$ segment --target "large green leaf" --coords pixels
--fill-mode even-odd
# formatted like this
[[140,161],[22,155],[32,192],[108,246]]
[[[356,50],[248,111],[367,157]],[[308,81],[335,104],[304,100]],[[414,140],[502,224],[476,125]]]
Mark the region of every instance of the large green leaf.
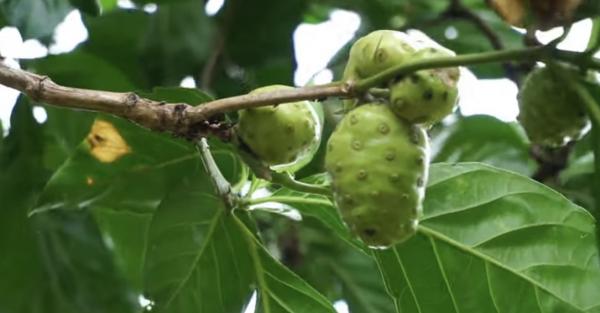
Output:
[[[28,69],[52,78],[56,83],[73,87],[124,92],[136,89],[122,71],[102,59],[79,49],[73,52],[34,60],[26,63]],[[93,121],[97,114],[69,109],[46,106],[47,118],[45,123],[46,133],[46,150],[50,153],[45,153],[44,162],[48,168],[54,169],[61,165],[63,161],[73,153],[75,149],[87,134]]]
[[126,10],[118,9],[105,14],[98,18],[84,17],[83,21],[89,33],[89,38],[79,49],[100,59],[118,69],[127,76],[127,79],[135,85],[137,89],[150,88],[151,86],[144,70],[145,65],[141,58],[142,53],[140,47],[143,39],[148,29],[151,16],[140,10]]
[[294,270],[332,300],[345,299],[351,313],[386,312],[394,311],[393,303],[386,291],[373,258],[342,241],[331,237],[330,230],[323,227],[311,227],[311,223],[303,222],[302,227],[299,231],[300,242],[301,264],[297,265]]
[[186,312],[195,311],[218,312],[241,312],[255,288],[258,289],[258,304],[257,312],[335,312],[328,301],[297,276],[273,259],[258,241],[250,227],[251,223],[243,212],[237,213],[228,212],[219,198],[215,196],[209,178],[198,170],[195,175],[183,178],[181,182],[162,202],[153,218],[149,233],[148,249],[145,265],[145,283],[149,297],[155,304],[155,310],[162,312]]
[[173,1],[169,4],[160,5],[155,13],[151,16],[147,30],[141,44],[141,60],[152,85],[174,85],[179,83],[183,77],[200,73],[202,69],[202,65],[212,50],[213,23],[206,15],[204,11],[204,1],[187,1]]
[[[88,134],[68,160],[55,172],[45,188],[32,212],[55,210],[92,209],[105,237],[113,245],[115,259],[133,284],[141,291],[142,285],[142,271],[143,255],[146,244],[146,235],[152,215],[166,194],[190,171],[198,168],[199,161],[196,149],[191,144],[169,136],[150,132],[124,120],[103,116],[96,120],[91,128],[86,130]],[[198,90],[179,88],[160,88],[152,92],[143,95],[157,100],[176,101],[191,103],[201,103],[210,99]],[[222,168],[226,175],[233,180],[239,179],[240,163],[228,153],[224,145],[216,145]],[[117,152],[114,160],[102,159],[101,154],[93,151]],[[123,141],[122,143],[113,138],[116,133]],[[105,139],[99,140],[97,136]]]
[[87,212],[53,213],[27,218],[27,210],[32,204],[51,173],[43,166],[42,159],[45,153],[44,136],[45,127],[35,122],[27,99],[21,96],[11,116],[12,127],[10,133],[0,149],[0,222],[0,250],[2,254],[0,261],[0,312],[133,312],[137,309],[136,298],[114,266],[110,252],[105,246],[93,220]]
[[18,28],[24,39],[36,38],[48,42],[55,28],[64,18],[72,8],[67,0],[5,0],[0,2],[0,13],[6,20],[7,24]]
[[81,11],[87,14],[94,16],[98,16],[101,12],[101,5],[100,0],[69,0],[70,3],[75,7]]
[[491,116],[483,115],[463,117],[448,127],[444,127],[432,137],[432,158],[434,162],[480,162],[521,173],[527,176],[532,174],[536,166],[529,156],[529,144],[526,137],[518,124],[503,122]]
[[599,312],[600,302],[596,290],[600,283],[600,267],[593,219],[590,214],[554,191],[523,176],[476,163],[433,165],[426,195],[424,214],[416,237],[389,250],[374,252],[388,289],[395,301],[399,312]]
[[306,5],[306,0],[290,0],[286,1],[270,0],[257,0],[253,1],[237,0],[224,1],[226,2],[217,17],[219,22],[220,34],[224,41],[223,53],[214,71],[213,87],[219,96],[229,96],[245,93],[252,89],[265,85],[278,84],[293,85],[293,74],[296,66],[295,62],[293,44],[293,32],[301,22],[304,9]]

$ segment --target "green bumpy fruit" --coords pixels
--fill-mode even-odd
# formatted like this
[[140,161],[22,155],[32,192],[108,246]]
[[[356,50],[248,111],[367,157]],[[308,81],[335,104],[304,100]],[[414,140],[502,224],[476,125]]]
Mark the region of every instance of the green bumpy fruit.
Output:
[[518,99],[520,111],[518,120],[525,130],[532,143],[555,147],[564,145],[571,140],[579,139],[587,128],[589,122],[576,91],[565,86],[560,76],[562,71],[570,71],[569,69],[544,67],[533,70],[526,78],[518,95]]
[[[390,104],[393,111],[400,117],[414,123],[430,125],[440,121],[454,110],[458,99],[458,92],[457,83],[461,74],[457,67],[447,68],[424,70],[416,72],[398,81],[392,82],[390,89]],[[448,50],[430,47],[419,51],[410,59],[411,61],[436,57],[445,57],[454,56],[454,53]]]
[[[243,143],[258,157],[275,171],[294,171],[308,163],[318,148],[321,136],[321,124],[315,110],[309,101],[300,101],[268,106],[240,110],[237,132]],[[256,89],[250,93],[268,92],[280,90],[293,89],[291,86],[274,85]]]
[[403,63],[410,55],[416,51],[410,38],[404,33],[398,31],[388,30],[379,30],[370,33],[356,41],[351,48],[348,63],[343,74],[345,79],[354,78],[363,78],[371,76],[396,65]]
[[428,175],[428,138],[422,127],[410,124],[396,116],[387,105],[377,104],[366,104],[358,107],[344,117],[328,141],[325,166],[332,179],[332,185],[336,204],[345,222],[354,234],[358,235],[366,244],[373,248],[384,248],[404,241],[411,237],[416,231],[424,194],[424,188]]
[[[401,32],[390,30],[379,30],[370,33],[356,41],[351,48],[348,61],[343,74],[343,81],[350,81],[359,80],[376,74],[391,67],[395,66],[404,62],[408,59],[410,55],[416,51],[409,36]],[[345,111],[349,111],[358,104],[356,100],[344,100]]]

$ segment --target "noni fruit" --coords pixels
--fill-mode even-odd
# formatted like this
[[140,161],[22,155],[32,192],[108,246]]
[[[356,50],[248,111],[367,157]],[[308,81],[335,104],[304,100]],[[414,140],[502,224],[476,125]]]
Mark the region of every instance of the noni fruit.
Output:
[[338,125],[328,141],[325,166],[332,179],[332,185],[335,201],[343,219],[352,232],[357,235],[369,246],[375,248],[384,248],[404,241],[412,236],[416,231],[421,209],[428,172],[428,136],[420,126],[411,124],[397,117],[386,104],[363,104],[347,114]]
[[[321,124],[315,110],[309,101],[300,101],[296,102],[284,103],[274,105],[240,110],[237,128],[237,133],[243,143],[259,158],[274,170],[279,171],[293,171],[308,163],[316,151],[320,142],[321,134]],[[267,92],[294,88],[277,84],[257,89],[250,93],[256,93]]]
[[533,70],[526,78],[518,95],[518,99],[520,112],[518,120],[525,130],[531,142],[548,146],[560,146],[572,140],[580,138],[583,134],[589,122],[579,98],[578,94],[563,83],[560,72],[570,71],[570,69],[560,67],[544,67]]
[[[393,111],[400,117],[414,123],[430,125],[440,121],[454,110],[458,97],[458,92],[457,83],[461,73],[457,67],[451,67],[449,68],[431,69],[418,71],[398,80],[391,82],[390,87],[390,104]],[[446,49],[430,47],[421,50],[414,54],[410,60],[418,60],[434,57],[455,56],[452,51]]]

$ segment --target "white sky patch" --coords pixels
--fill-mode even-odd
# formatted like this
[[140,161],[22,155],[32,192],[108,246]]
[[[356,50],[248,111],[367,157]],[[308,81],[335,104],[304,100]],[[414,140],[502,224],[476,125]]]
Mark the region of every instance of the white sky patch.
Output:
[[143,295],[139,295],[138,297],[138,301],[139,305],[147,311],[151,311],[154,305],[154,303],[152,300],[148,299]]
[[515,121],[519,112],[517,100],[518,89],[515,83],[506,78],[498,79],[478,79],[469,71],[465,69],[461,69],[461,77],[458,83],[460,97],[459,104],[461,111],[465,116],[479,114],[485,114],[492,115],[504,121]]
[[196,88],[196,83],[193,77],[191,76],[185,76],[180,83],[180,87],[189,88]]
[[458,38],[459,34],[458,30],[453,26],[449,26],[445,29],[444,34],[444,35],[447,39],[451,40],[454,40]]
[[347,303],[343,300],[339,300],[335,302],[334,303],[333,305],[336,312],[341,313],[349,313],[349,308]]
[[0,30],[0,55],[7,58],[16,59],[29,59],[45,57],[47,54],[47,50],[38,40],[30,39],[23,42],[22,38],[16,27],[5,27]]
[[224,4],[224,0],[210,0],[206,3],[205,8],[205,13],[209,16],[213,16],[217,14],[223,6]]
[[[585,50],[592,30],[592,23],[591,19],[586,19],[573,24],[569,33],[567,36],[557,47],[565,50],[581,52]],[[562,35],[563,31],[561,27],[559,27],[543,32],[540,31],[536,32],[536,37],[541,43],[546,44]]]
[[245,310],[244,309],[244,313],[254,313],[256,308],[257,297],[257,293],[258,292],[254,291],[249,302],[248,303]]
[[328,69],[324,69],[314,74],[311,78],[307,84],[308,85],[314,85],[325,84],[329,83],[333,81],[333,73],[332,71]]
[[49,50],[51,54],[57,54],[70,52],[78,45],[83,42],[88,38],[88,33],[82,21],[80,12],[77,10],[72,10],[56,28],[54,34],[54,43],[50,46]]
[[130,0],[118,0],[117,5],[118,7],[126,9],[131,9],[135,8],[135,4]]
[[293,36],[295,49],[295,54],[298,67],[296,71],[294,81],[297,86],[302,86],[309,82],[315,74],[325,69],[330,59],[349,41],[353,38],[360,25],[360,18],[356,13],[342,10],[335,10],[331,12],[329,21],[317,24],[308,24],[304,23],[298,26],[295,31]]
[[39,106],[34,106],[32,112],[35,119],[39,124],[42,124],[46,122],[47,118],[47,113],[45,109],[43,107]]
[[149,3],[145,5],[144,4],[143,9],[144,11],[151,14],[155,12],[157,12],[156,11],[158,7],[155,3]]

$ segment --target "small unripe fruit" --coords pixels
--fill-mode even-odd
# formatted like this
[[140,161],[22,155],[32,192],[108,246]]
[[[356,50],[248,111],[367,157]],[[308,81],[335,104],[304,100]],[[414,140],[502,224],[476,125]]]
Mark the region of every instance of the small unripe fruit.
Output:
[[[268,106],[240,110],[237,132],[243,143],[259,158],[274,170],[279,171],[291,171],[296,170],[308,163],[318,148],[321,136],[321,127],[317,113],[309,101],[300,101]],[[256,89],[250,93],[269,92],[294,88],[280,85],[274,85]]]
[[[423,70],[414,73],[390,84],[390,105],[393,111],[400,117],[414,123],[430,125],[440,121],[454,110],[458,97],[458,92],[457,83],[461,73],[457,67],[446,68]],[[436,57],[444,57],[455,56],[451,51],[431,47],[419,51],[410,59],[411,61]]]
[[386,105],[376,104],[366,104],[358,107],[346,115],[338,125],[328,142],[325,166],[332,179],[335,202],[347,226],[369,246],[375,248],[384,248],[404,241],[415,234],[420,214],[428,172],[428,139],[424,130],[397,117]]
[[[379,30],[370,33],[356,41],[351,48],[348,62],[345,68],[343,76],[343,81],[355,80],[359,80],[376,74],[391,67],[398,65],[406,61],[415,50],[414,44],[407,34],[398,31],[388,30]],[[356,100],[345,100],[344,105],[347,112],[357,105]]]
[[579,139],[587,128],[589,122],[581,103],[578,94],[563,83],[561,79],[570,79],[560,77],[560,71],[570,71],[569,69],[544,67],[535,69],[527,76],[519,93],[518,98],[520,111],[518,119],[525,130],[530,140],[534,143],[549,146],[560,146],[572,140]]

